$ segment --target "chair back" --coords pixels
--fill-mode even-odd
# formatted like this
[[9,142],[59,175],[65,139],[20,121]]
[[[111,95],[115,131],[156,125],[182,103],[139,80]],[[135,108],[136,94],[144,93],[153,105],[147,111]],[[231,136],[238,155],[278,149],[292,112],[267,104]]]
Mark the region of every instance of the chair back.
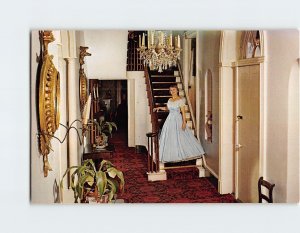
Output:
[[[269,203],[273,203],[273,189],[275,186],[275,184],[271,184],[271,183],[263,179],[263,177],[260,177],[258,183],[259,200],[259,204],[260,202],[261,204],[263,199]],[[262,187],[265,187],[268,191],[268,196],[262,193]]]

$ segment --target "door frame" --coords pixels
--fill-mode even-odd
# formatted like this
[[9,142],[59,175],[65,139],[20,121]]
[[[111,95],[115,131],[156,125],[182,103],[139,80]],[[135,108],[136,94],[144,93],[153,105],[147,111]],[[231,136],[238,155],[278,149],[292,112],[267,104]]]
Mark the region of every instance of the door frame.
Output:
[[[241,35],[246,31],[228,30],[222,30],[220,40],[219,69],[219,147],[219,177],[218,181],[219,183],[218,190],[221,194],[230,193],[235,193],[235,170],[234,151],[235,147],[234,134],[234,121],[233,117],[234,99],[233,100],[234,88],[233,82],[234,76],[234,65],[242,65],[243,61],[238,59],[240,58],[239,50],[242,44]],[[266,176],[265,160],[266,154],[266,118],[267,82],[266,57],[264,57],[267,51],[266,36],[266,31],[260,29],[260,42],[261,56],[263,57],[263,61],[261,64],[260,95],[260,162],[260,175]]]
[[232,63],[233,73],[233,117],[232,115],[234,129],[233,144],[234,148],[233,149],[234,154],[233,158],[234,162],[234,190],[235,198],[239,200],[238,193],[239,188],[238,185],[238,152],[235,147],[237,138],[236,113],[237,101],[237,97],[238,85],[237,81],[239,73],[239,67],[256,65],[260,66],[259,96],[260,100],[259,113],[260,111],[259,118],[259,149],[259,176],[266,176],[266,170],[265,166],[266,156],[266,109],[265,105],[266,101],[266,83],[265,79],[266,75],[265,64],[265,60],[263,56],[259,57],[251,58],[239,60]]

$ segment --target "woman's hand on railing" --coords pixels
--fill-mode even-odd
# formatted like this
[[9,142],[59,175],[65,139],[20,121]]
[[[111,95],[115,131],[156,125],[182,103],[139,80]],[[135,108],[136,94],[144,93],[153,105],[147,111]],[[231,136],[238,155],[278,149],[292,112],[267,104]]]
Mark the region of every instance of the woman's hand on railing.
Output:
[[161,107],[157,107],[153,108],[153,112],[157,111],[158,113],[159,110],[164,111],[168,111],[168,108],[163,106],[159,106]]

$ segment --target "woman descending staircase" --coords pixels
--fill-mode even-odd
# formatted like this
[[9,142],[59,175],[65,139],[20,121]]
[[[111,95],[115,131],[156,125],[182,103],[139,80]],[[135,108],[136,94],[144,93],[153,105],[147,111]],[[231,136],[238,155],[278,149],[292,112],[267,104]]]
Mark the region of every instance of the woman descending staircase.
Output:
[[[165,106],[170,98],[171,98],[171,93],[170,95],[169,88],[170,86],[175,84],[178,86],[179,90],[179,96],[185,100],[186,105],[185,105],[187,125],[190,129],[191,128],[195,136],[195,126],[192,120],[190,109],[185,96],[185,92],[183,88],[183,84],[178,70],[172,70],[174,69],[170,70],[167,70],[161,73],[159,73],[156,71],[150,71],[149,74],[150,81],[152,88],[154,107]],[[161,129],[164,123],[164,122],[168,115],[168,111],[160,111],[158,112],[158,116],[159,128]]]
[[187,126],[191,129],[195,136],[195,121],[193,113],[190,102],[186,95],[180,65],[178,65],[178,69],[170,69],[166,70],[161,73],[149,69],[145,69],[145,74],[147,89],[147,93],[149,104],[151,117],[152,127],[152,133],[147,133],[148,141],[148,180],[154,181],[157,180],[166,180],[166,170],[169,169],[193,167],[197,167],[199,170],[199,176],[201,177],[205,176],[205,170],[202,165],[205,163],[204,159],[193,160],[187,163],[185,161],[183,164],[177,163],[176,166],[169,166],[169,164],[163,164],[159,162],[159,154],[158,150],[159,146],[158,144],[159,142],[158,137],[160,132],[169,113],[168,111],[153,112],[153,109],[161,106],[165,107],[168,101],[171,97],[170,90],[170,86],[177,85],[179,92],[179,96],[184,100],[185,106]]

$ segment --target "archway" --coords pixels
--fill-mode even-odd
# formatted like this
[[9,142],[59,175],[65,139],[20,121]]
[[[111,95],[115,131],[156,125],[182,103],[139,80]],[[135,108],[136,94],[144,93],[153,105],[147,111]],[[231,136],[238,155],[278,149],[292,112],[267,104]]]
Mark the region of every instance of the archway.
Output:
[[288,138],[287,143],[288,141],[287,160],[287,202],[290,203],[295,202],[293,203],[299,202],[299,194],[300,196],[299,189],[299,155],[299,66],[298,62],[292,66],[289,78],[288,89]]

